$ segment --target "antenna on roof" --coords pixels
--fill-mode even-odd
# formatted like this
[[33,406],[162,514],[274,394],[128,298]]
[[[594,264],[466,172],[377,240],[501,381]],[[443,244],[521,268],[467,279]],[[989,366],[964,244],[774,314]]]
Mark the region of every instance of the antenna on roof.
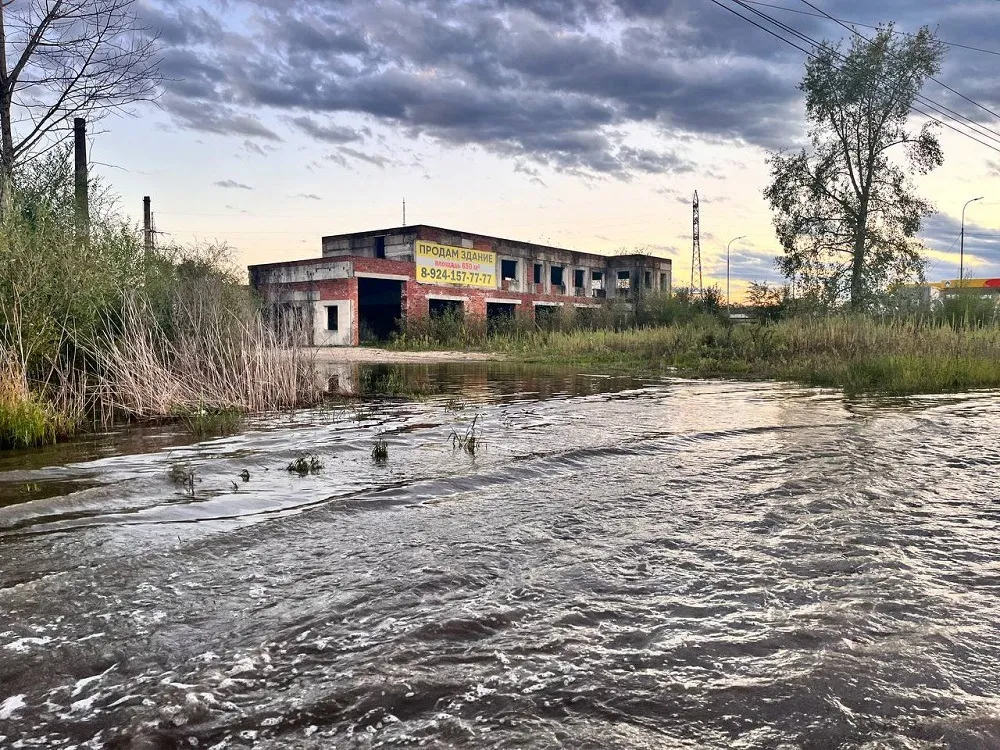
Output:
[[404,197],[402,201],[402,225],[406,227],[406,202]]

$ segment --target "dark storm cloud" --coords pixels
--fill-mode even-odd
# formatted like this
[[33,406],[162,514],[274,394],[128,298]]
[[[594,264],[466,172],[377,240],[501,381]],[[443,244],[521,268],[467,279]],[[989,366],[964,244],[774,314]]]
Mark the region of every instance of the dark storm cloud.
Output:
[[[185,127],[273,140],[280,136],[261,122],[259,112],[286,115],[286,124],[322,142],[341,144],[355,141],[357,119],[385,124],[411,137],[426,137],[457,146],[480,146],[494,153],[567,171],[628,177],[640,173],[677,173],[692,169],[693,155],[639,148],[628,140],[627,129],[639,125],[671,139],[696,138],[774,148],[793,146],[803,137],[800,96],[795,87],[802,74],[803,55],[712,3],[701,0],[383,0],[228,0],[224,15],[212,16],[192,1],[161,0],[146,15],[162,29],[167,94],[163,103]],[[822,7],[838,17],[869,24],[895,19],[904,32],[926,23],[938,28],[942,39],[993,48],[1000,37],[1000,13],[987,14],[978,0],[929,5],[919,0],[888,0],[877,5],[859,0],[826,1]],[[952,50],[941,75],[1000,111],[1000,95],[994,83],[997,58],[968,50]],[[826,19],[753,5],[817,39],[837,39],[849,33]],[[941,89],[927,93],[983,121],[991,116]]]
[[182,125],[193,130],[224,135],[231,135],[273,141],[283,140],[276,133],[251,115],[242,113],[237,109],[218,103],[206,104],[174,94],[167,94],[161,103]]
[[370,164],[383,170],[387,165],[391,163],[390,160],[382,156],[368,153],[352,148],[346,146],[342,146],[337,149],[343,157],[347,157]]
[[301,116],[292,118],[286,118],[287,122],[313,138],[328,143],[342,144],[362,140],[362,133],[355,129],[334,125],[327,125],[319,123],[307,116]]

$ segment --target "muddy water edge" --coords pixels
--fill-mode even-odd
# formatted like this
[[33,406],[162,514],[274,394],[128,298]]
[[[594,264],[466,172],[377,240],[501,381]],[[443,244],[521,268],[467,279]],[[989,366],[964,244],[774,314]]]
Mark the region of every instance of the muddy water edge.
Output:
[[[517,367],[504,362],[399,367],[388,374],[399,391],[421,391],[420,399],[380,398],[251,420],[238,435],[195,442],[176,427],[123,431],[40,451],[0,454],[0,748],[373,748],[377,747],[558,748],[1000,748],[1000,513],[995,486],[1000,462],[1000,394],[992,392],[896,399],[847,399],[838,392],[771,383],[708,382]],[[312,456],[302,472],[286,470],[298,458]],[[475,422],[476,450],[461,447]],[[372,459],[378,441],[388,449],[385,461]]]

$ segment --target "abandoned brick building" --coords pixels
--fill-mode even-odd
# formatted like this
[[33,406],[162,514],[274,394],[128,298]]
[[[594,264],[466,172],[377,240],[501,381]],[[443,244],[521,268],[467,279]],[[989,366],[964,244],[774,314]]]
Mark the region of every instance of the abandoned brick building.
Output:
[[503,317],[530,316],[537,321],[563,306],[586,308],[598,307],[608,296],[630,301],[650,292],[671,293],[671,261],[640,254],[608,256],[574,251],[423,225],[323,237],[321,258],[250,266],[250,281],[278,320],[294,320],[301,325],[311,344],[318,346],[358,345],[363,340],[389,337],[402,320],[452,311],[493,321]]

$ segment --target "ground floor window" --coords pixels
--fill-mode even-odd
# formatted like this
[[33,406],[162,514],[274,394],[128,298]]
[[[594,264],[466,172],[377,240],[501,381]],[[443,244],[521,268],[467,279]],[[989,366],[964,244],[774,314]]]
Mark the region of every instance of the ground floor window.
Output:
[[447,316],[462,317],[464,313],[464,308],[463,301],[459,300],[433,299],[428,299],[428,311],[431,317],[442,317]]
[[332,331],[339,331],[339,305],[331,305],[326,307],[327,313],[327,330]]
[[550,328],[554,327],[558,320],[559,307],[555,305],[536,305],[534,311],[535,323],[542,328]]
[[487,302],[487,324],[488,330],[495,333],[513,328],[515,323],[517,306],[513,303],[501,303]]

